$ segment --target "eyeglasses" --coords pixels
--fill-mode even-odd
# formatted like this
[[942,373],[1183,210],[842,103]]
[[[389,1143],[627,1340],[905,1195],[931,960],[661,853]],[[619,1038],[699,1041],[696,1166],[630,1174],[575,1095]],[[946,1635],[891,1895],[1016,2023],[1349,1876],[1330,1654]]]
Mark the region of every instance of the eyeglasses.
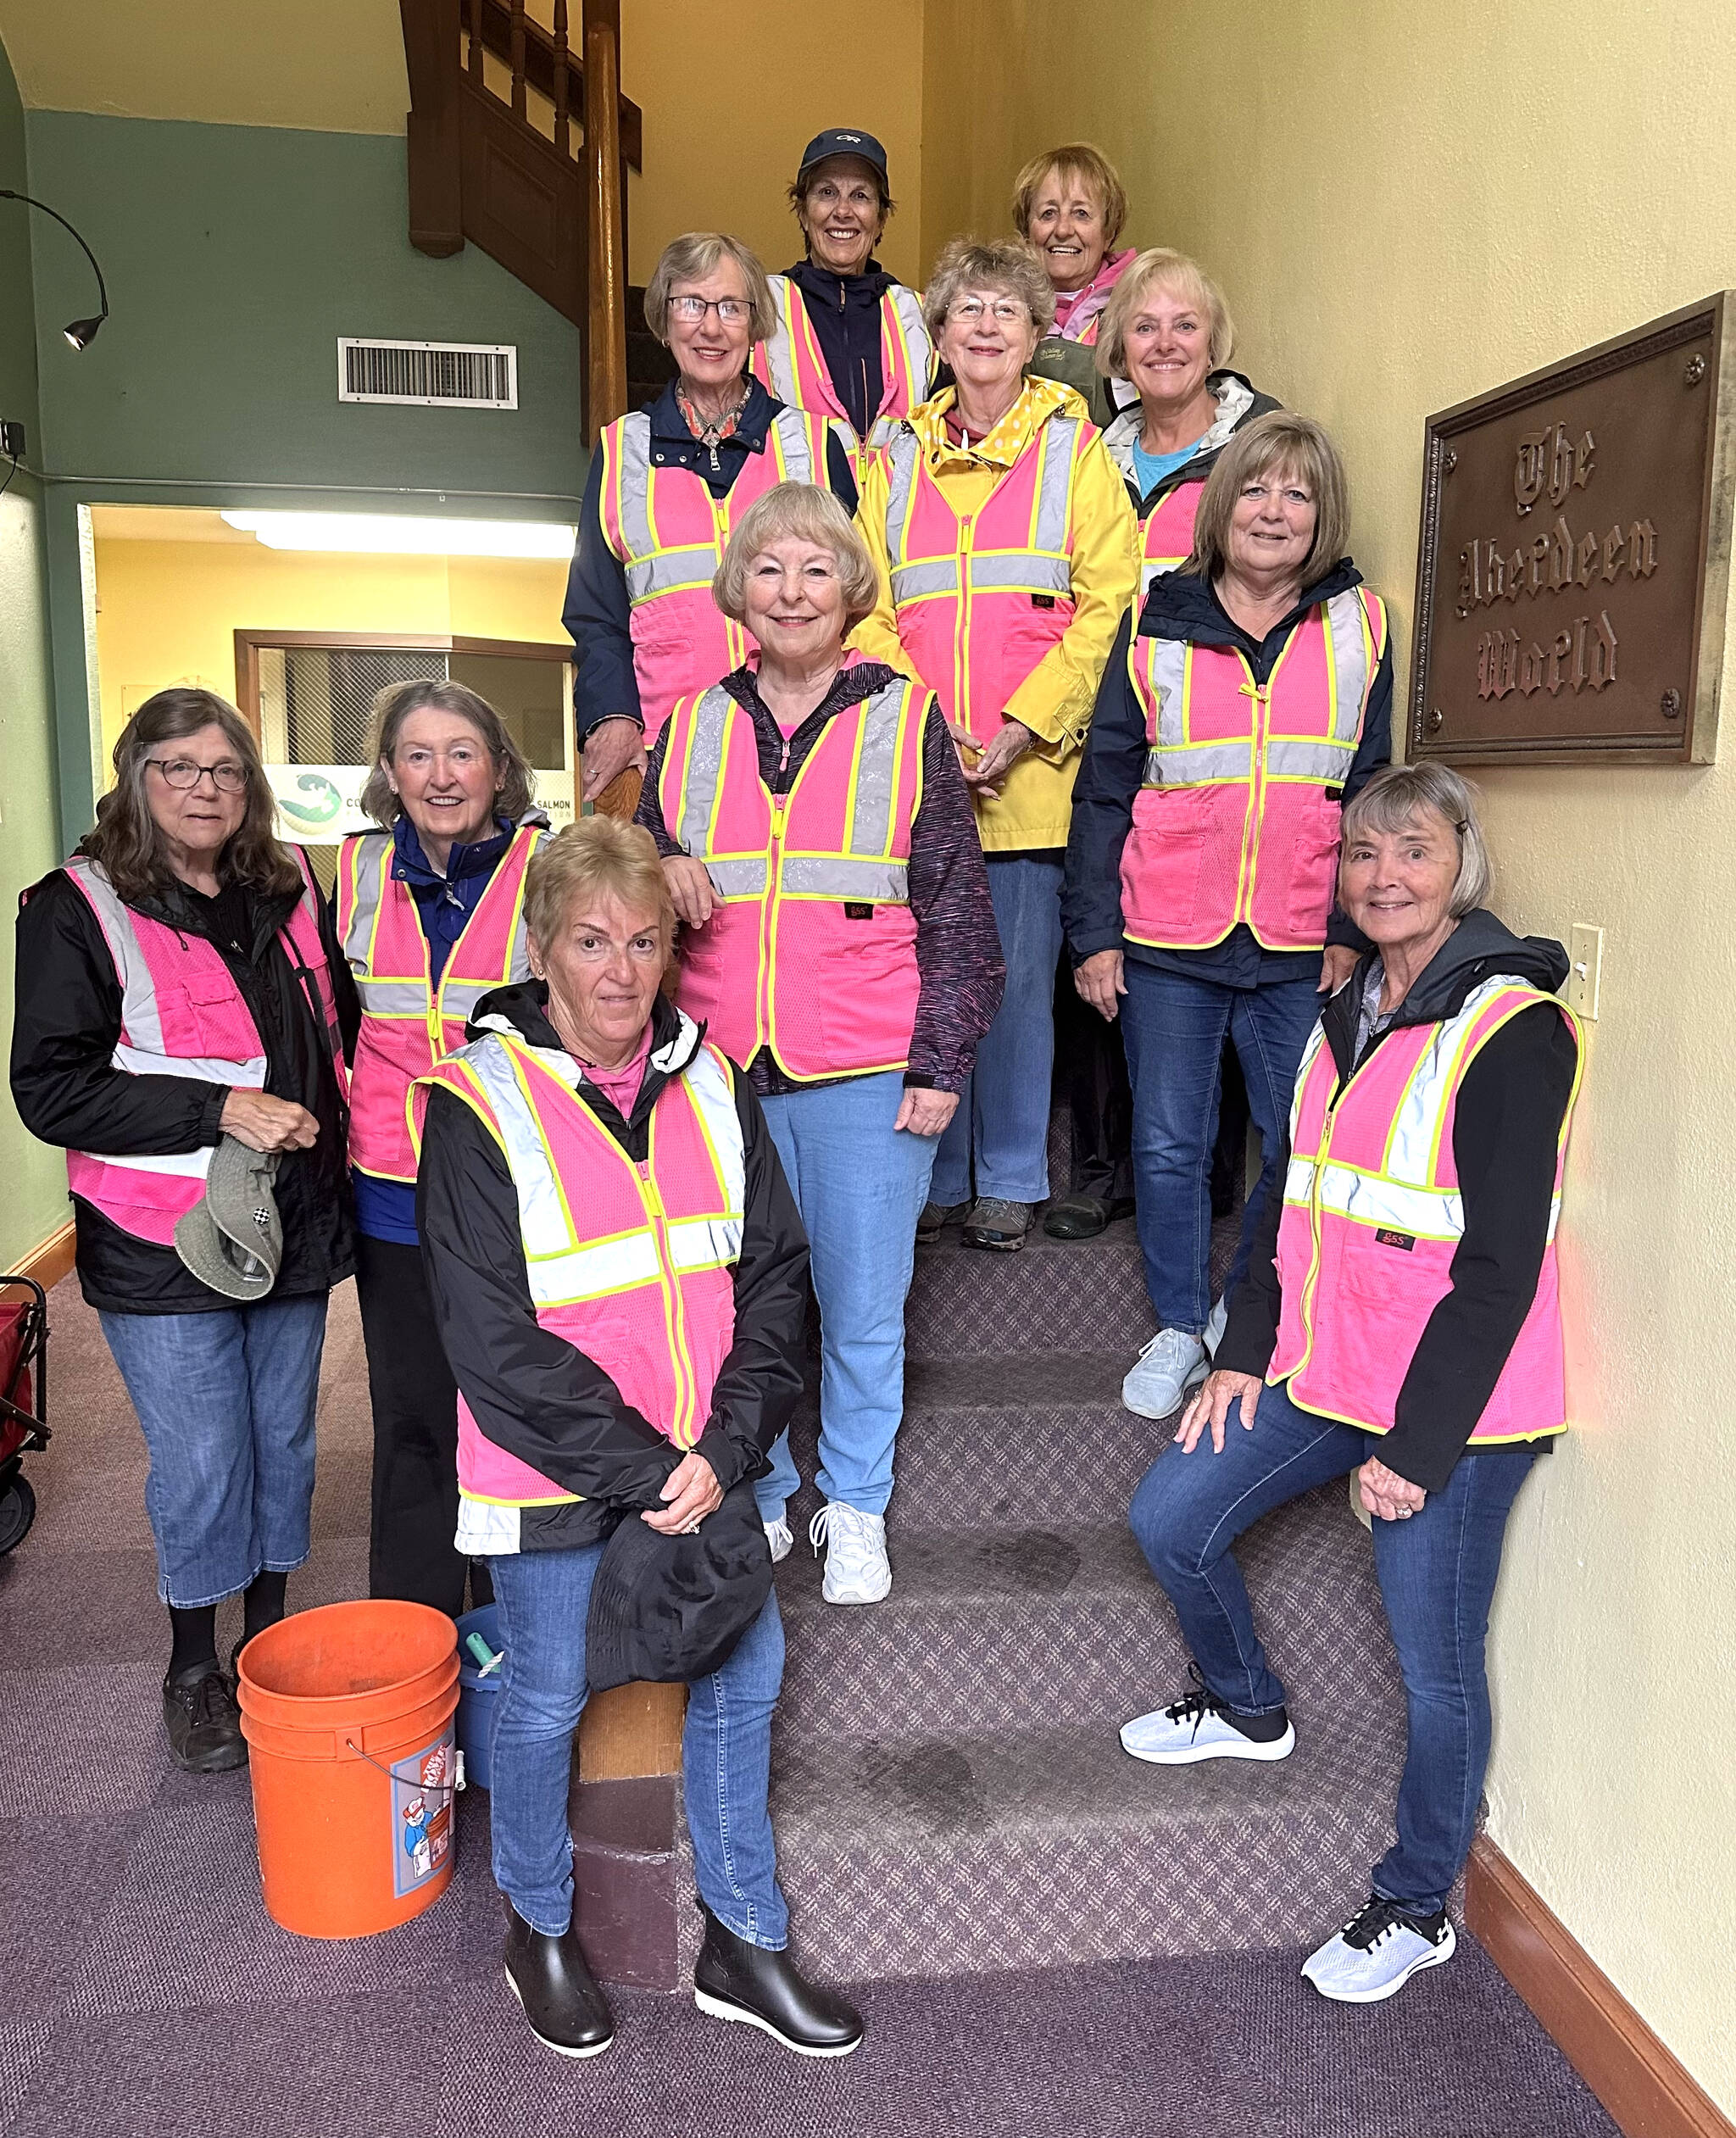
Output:
[[949,306],[947,317],[971,326],[980,322],[987,313],[991,313],[997,323],[1013,324],[1030,317],[1028,308],[1021,303],[1010,299],[997,300],[991,306],[975,298],[960,301]]
[[752,318],[753,306],[749,300],[726,298],[720,300],[706,300],[694,294],[680,294],[668,300],[670,315],[689,322],[698,322],[715,309],[721,323],[729,326],[744,323]]
[[215,792],[234,795],[244,792],[248,784],[248,768],[232,760],[225,760],[214,766],[203,766],[188,759],[164,760],[151,759],[144,761],[157,768],[167,786],[177,791],[192,791],[209,774]]

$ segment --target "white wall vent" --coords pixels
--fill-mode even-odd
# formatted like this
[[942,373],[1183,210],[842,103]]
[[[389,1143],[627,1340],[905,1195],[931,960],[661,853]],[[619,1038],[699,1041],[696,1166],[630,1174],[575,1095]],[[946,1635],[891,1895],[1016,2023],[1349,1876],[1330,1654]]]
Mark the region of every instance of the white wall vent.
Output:
[[340,337],[337,345],[339,401],[413,405],[512,409],[517,409],[516,348],[509,345],[472,345]]

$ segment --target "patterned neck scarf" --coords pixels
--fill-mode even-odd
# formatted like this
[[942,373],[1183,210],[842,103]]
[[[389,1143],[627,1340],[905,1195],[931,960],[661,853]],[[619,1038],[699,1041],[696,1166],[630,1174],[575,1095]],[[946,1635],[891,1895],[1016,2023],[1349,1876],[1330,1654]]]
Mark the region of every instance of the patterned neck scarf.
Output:
[[677,405],[693,437],[709,449],[714,474],[721,469],[717,448],[720,443],[736,432],[750,393],[753,381],[750,374],[744,376],[742,391],[735,404],[720,419],[710,420],[700,416],[682,381],[676,381],[675,389]]

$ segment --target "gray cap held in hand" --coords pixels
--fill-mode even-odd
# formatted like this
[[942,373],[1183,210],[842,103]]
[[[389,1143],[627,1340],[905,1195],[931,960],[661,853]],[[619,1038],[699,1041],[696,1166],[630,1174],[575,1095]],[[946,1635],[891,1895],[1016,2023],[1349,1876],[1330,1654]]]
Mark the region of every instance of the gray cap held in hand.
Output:
[[259,1153],[225,1133],[215,1148],[203,1197],[176,1222],[174,1242],[181,1261],[200,1282],[227,1297],[245,1301],[264,1299],[274,1287],[282,1259],[282,1229],[273,1189],[279,1155]]

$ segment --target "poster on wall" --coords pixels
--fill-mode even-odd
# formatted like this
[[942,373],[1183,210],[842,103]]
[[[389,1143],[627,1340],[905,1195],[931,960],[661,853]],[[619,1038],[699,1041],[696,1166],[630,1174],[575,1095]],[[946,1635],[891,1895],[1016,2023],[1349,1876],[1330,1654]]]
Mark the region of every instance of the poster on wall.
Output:
[[[332,846],[350,834],[378,828],[360,808],[359,799],[372,769],[367,766],[268,764],[264,767],[276,805],[275,834],[281,841],[308,846]],[[573,821],[574,814],[573,777],[564,770],[537,771],[537,802],[557,830]]]

